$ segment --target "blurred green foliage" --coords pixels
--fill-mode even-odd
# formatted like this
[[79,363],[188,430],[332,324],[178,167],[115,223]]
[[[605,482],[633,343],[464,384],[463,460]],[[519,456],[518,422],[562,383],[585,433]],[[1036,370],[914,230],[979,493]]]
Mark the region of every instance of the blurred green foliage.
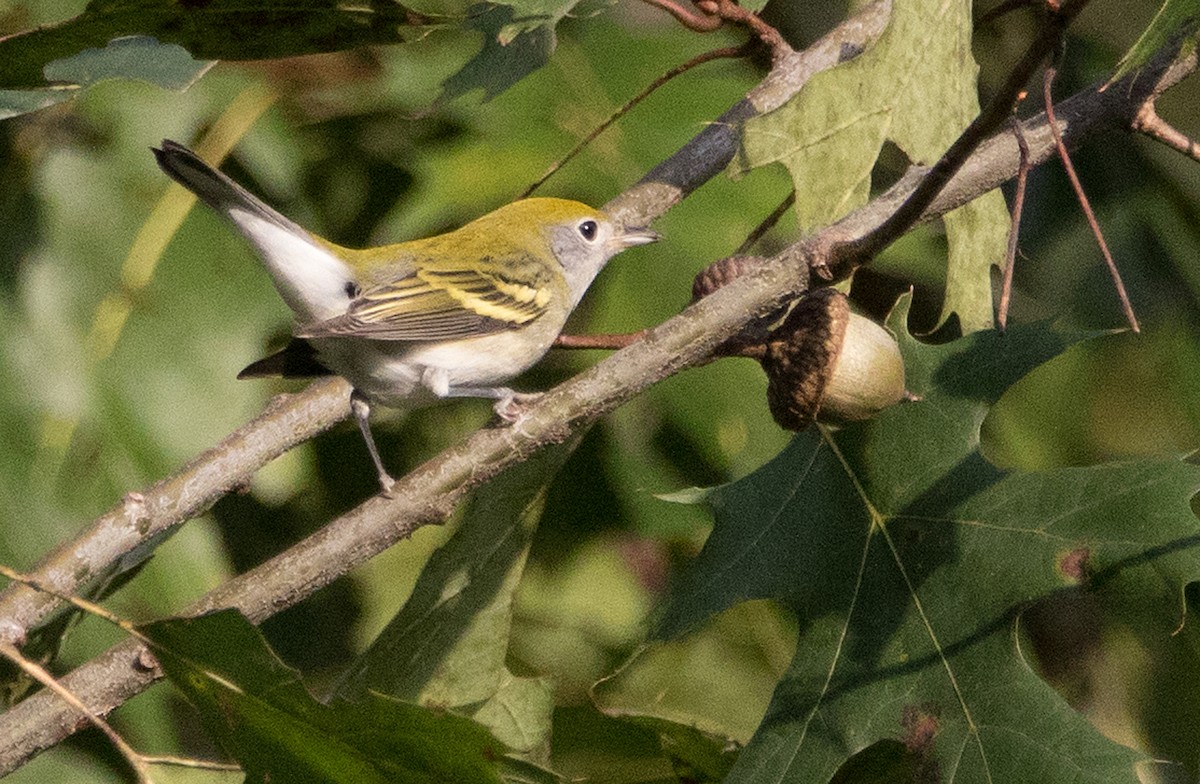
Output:
[[[164,137],[191,142],[247,88],[267,84],[280,97],[238,146],[224,168],[298,222],[338,242],[361,246],[447,229],[512,199],[580,137],[659,74],[696,53],[740,40],[735,34],[692,35],[646,5],[625,2],[597,17],[563,20],[551,63],[484,104],[477,93],[435,104],[442,85],[480,48],[477,34],[445,32],[400,46],[216,67],[184,94],[133,82],[102,82],[65,104],[0,124],[0,441],[0,561],[23,569],[122,497],[168,473],[254,415],[282,384],[234,381],[235,373],[285,335],[290,318],[245,244],[211,213],[195,210],[145,287],[126,294],[131,313],[111,355],[98,359],[88,339],[105,296],[122,293],[120,265],[166,183],[147,149]],[[652,732],[602,715],[590,706],[588,689],[636,650],[677,568],[695,555],[712,523],[703,507],[665,502],[655,494],[734,481],[764,464],[790,441],[765,411],[763,374],[748,360],[724,360],[670,379],[623,407],[590,432],[551,487],[516,604],[509,667],[519,675],[550,675],[557,691],[555,768],[604,782],[678,780]],[[1032,470],[1144,455],[1180,455],[1200,445],[1200,167],[1143,139],[1112,132],[1085,146],[1074,157],[1144,325],[1142,335],[1116,334],[1075,347],[1015,385],[985,421],[983,452],[1000,467]],[[348,425],[296,450],[261,472],[247,489],[181,529],[109,605],[138,620],[169,615],[223,580],[277,552],[374,492],[375,480],[357,433]],[[691,277],[708,262],[728,254],[788,192],[792,179],[778,167],[708,184],[655,225],[667,241],[622,257],[601,276],[570,325],[573,332],[634,330],[663,321],[689,302]],[[1194,681],[1194,623],[1153,649],[1112,621],[1075,654],[1055,634],[1037,648],[1046,661],[1077,662],[1075,674],[1055,680],[1110,735],[1195,767],[1196,715],[1172,684]],[[1059,167],[1050,163],[1032,173],[1017,268],[1013,321],[1053,319],[1073,328],[1119,329],[1120,313],[1102,263]],[[548,182],[541,192],[601,203],[632,183],[739,98],[762,74],[755,63],[719,60],[664,87]],[[425,560],[449,532],[431,527],[263,627],[272,646],[316,684],[335,676],[404,603]],[[796,632],[776,608],[720,618],[692,667],[763,709]],[[941,313],[947,240],[937,226],[914,231],[854,280],[853,295],[865,311],[881,317],[909,284],[917,287],[910,327],[931,331]],[[1157,10],[1154,0],[1097,0],[1078,21],[1055,92],[1062,97],[1105,77]],[[377,434],[385,460],[399,474],[486,421],[487,404],[462,401],[383,420]],[[162,685],[116,712],[113,722],[144,752],[214,754],[192,710]],[[14,774],[10,781],[121,781],[121,768],[97,734],[85,733]],[[985,99],[1030,33],[1029,20],[1018,14],[979,30],[973,42]],[[82,11],[83,3],[0,0],[0,34],[64,19]],[[830,10],[774,1],[765,14],[800,42],[819,36]],[[86,619],[67,638],[60,667],[76,665],[118,639],[118,632]],[[557,352],[516,385],[544,389],[595,361],[594,352]],[[1200,135],[1196,78],[1165,96],[1159,111],[1193,137]],[[764,635],[752,646],[766,662],[747,667],[728,623]],[[786,221],[762,241],[768,250],[794,237],[794,221]],[[228,774],[163,773],[163,781],[229,781]],[[912,763],[891,747],[872,747],[878,757]],[[1047,608],[1050,628],[1061,629],[1063,612]]]

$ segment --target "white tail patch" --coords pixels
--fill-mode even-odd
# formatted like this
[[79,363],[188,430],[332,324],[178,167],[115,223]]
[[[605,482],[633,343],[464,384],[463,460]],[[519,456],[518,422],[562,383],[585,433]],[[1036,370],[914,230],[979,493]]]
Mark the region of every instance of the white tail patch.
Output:
[[347,284],[355,280],[347,264],[307,235],[300,235],[264,218],[259,214],[237,207],[231,207],[227,214],[258,251],[280,295],[296,315],[300,324],[322,321],[343,314],[348,307]]

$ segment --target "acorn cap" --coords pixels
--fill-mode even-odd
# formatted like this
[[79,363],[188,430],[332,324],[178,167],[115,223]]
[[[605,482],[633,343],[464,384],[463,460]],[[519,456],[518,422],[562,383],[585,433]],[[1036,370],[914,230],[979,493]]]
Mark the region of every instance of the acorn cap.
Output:
[[692,294],[694,302],[722,287],[751,269],[764,263],[765,259],[758,256],[741,255],[726,257],[712,263],[694,277]]
[[768,377],[768,403],[773,416],[781,427],[796,431],[806,429],[819,415],[822,420],[863,420],[905,397],[904,365],[898,346],[888,331],[869,319],[852,312],[846,297],[834,289],[824,288],[810,292],[799,300],[765,345],[760,361]]

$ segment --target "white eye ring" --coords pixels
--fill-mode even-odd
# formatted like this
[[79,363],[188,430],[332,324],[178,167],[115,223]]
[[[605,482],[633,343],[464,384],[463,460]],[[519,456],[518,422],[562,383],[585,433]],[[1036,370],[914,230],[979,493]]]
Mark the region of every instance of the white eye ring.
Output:
[[595,220],[588,219],[581,222],[577,227],[580,234],[584,239],[590,242],[595,241],[598,235],[599,226]]

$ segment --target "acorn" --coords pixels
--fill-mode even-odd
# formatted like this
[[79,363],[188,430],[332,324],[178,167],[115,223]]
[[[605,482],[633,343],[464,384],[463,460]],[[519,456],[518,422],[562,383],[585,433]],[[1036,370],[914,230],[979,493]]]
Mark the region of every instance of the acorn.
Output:
[[[769,329],[766,339],[741,335],[722,347],[722,353],[758,358],[768,377],[768,405],[777,423],[785,429],[801,431],[817,419],[827,422],[842,422],[866,419],[907,397],[904,364],[897,342],[884,327],[851,310],[847,297],[831,287],[812,290],[799,299],[781,322]],[[764,261],[755,256],[734,256],[715,262],[695,277],[693,300],[706,296]]]
[[773,416],[781,427],[791,430],[803,430],[819,417],[823,421],[842,422],[866,419],[906,397],[904,364],[897,342],[885,328],[864,316],[852,312],[846,297],[835,289],[823,288],[812,291],[800,299],[767,341],[760,361],[768,377],[768,403]]

